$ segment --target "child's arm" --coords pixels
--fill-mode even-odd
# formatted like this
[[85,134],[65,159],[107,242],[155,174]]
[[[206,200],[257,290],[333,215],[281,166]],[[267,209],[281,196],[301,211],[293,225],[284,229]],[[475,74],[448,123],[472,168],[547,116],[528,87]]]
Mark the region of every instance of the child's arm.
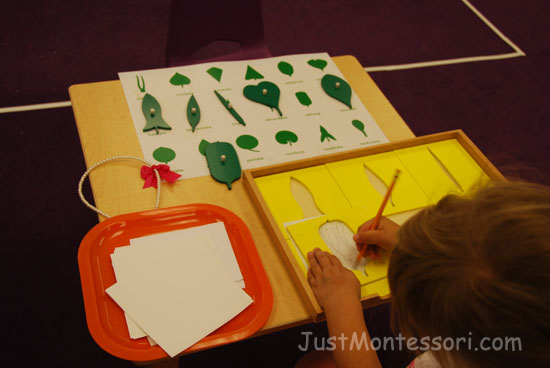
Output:
[[[330,336],[336,345],[333,356],[337,366],[341,368],[348,367],[381,367],[375,350],[371,349],[371,341],[364,320],[363,312],[360,300],[360,285],[355,275],[349,270],[343,267],[340,261],[334,256],[319,249],[316,249],[308,254],[308,258],[310,265],[308,272],[308,280],[319,303],[325,311]],[[368,344],[368,349],[363,343],[360,350],[355,343],[350,351],[351,342],[355,332],[356,342],[360,344],[364,335]]]

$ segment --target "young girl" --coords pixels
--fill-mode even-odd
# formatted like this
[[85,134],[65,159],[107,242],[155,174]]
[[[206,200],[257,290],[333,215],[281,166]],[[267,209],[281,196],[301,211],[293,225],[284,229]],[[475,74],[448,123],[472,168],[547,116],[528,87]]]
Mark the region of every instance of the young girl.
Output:
[[[370,221],[361,226],[354,238],[359,247],[372,243],[391,252],[388,279],[392,295],[392,320],[404,337],[403,346],[421,353],[409,366],[415,368],[434,367],[550,367],[550,189],[538,185],[523,183],[496,183],[468,198],[451,195],[444,198],[436,205],[422,210],[400,227],[384,217],[377,230],[367,231]],[[308,255],[310,266],[307,279],[326,315],[329,334],[336,342],[331,361],[316,361],[316,366],[359,367],[381,367],[375,350],[351,343],[354,333],[359,341],[363,334],[370,343],[360,302],[360,285],[353,273],[345,268],[336,257],[317,249]],[[305,367],[310,356],[297,364]]]

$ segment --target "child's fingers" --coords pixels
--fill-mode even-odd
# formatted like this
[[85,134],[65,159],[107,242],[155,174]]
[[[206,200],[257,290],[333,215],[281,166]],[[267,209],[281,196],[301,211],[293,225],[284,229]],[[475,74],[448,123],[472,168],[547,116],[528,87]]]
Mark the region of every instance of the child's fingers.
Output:
[[370,258],[371,258],[371,254],[373,253],[372,246],[362,243],[356,243],[356,247],[358,251],[359,252],[363,252],[363,257]]
[[314,276],[315,276],[322,272],[321,268],[315,256],[313,251],[307,254],[307,256],[310,266],[309,271],[311,271],[313,275]]
[[380,260],[382,259],[382,255],[379,252],[371,251],[369,255],[369,258],[374,261]]
[[357,233],[368,230],[370,228],[371,224],[374,219],[370,219],[358,227],[357,232]]
[[316,280],[315,276],[310,268],[309,270],[308,268],[307,277],[308,283],[313,287],[317,286],[316,285]]
[[379,252],[376,248],[376,246],[372,247],[367,246],[366,254],[366,258],[367,257],[372,260],[377,260],[381,258],[381,256]]
[[386,235],[383,231],[379,230],[369,230],[371,231],[366,231],[355,234],[353,238],[357,245],[372,244],[377,245],[381,247],[386,249],[391,248],[391,244]]
[[327,254],[318,248],[316,248],[313,252],[316,259],[317,259],[318,263],[322,270],[324,270],[328,268],[332,265],[331,261]]
[[371,231],[366,231],[360,232],[354,235],[353,238],[356,243],[363,244],[375,244],[383,240],[383,237],[381,231],[377,230],[369,230]]
[[331,254],[328,254],[328,256],[332,264],[332,265],[337,266],[343,267],[342,263],[341,262],[337,257]]

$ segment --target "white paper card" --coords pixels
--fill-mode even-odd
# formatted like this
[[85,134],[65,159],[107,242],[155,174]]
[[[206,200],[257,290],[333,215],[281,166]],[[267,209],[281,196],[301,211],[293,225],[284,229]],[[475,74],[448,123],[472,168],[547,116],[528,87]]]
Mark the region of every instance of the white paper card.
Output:
[[208,237],[198,234],[193,241],[189,241],[184,248],[179,242],[171,241],[162,245],[162,251],[148,252],[142,247],[137,247],[133,257],[135,268],[131,278],[118,282],[106,290],[119,306],[135,320],[152,339],[156,342],[172,357],[178,354],[227,322],[247,307],[253,300],[230,279],[219,256]]
[[223,263],[231,278],[242,287],[245,287],[243,278],[224,224],[223,222],[216,222],[210,224],[179,230],[151,235],[138,238],[130,239],[131,246],[153,246],[174,240],[179,242],[184,245],[198,234],[209,234],[212,238],[213,243]]
[[[126,313],[124,313],[129,333],[129,335],[132,339],[136,339],[148,336],[139,325]],[[111,260],[117,282],[123,282],[125,273],[120,271],[123,269],[118,265],[118,260],[117,256],[114,252],[111,256]],[[118,249],[124,247],[119,247],[114,250]]]

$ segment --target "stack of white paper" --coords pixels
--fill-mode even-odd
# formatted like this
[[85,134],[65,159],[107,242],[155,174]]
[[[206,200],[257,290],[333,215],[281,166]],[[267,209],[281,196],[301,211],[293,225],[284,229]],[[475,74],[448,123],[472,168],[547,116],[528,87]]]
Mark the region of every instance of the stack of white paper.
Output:
[[227,322],[247,307],[253,301],[241,288],[243,280],[229,241],[224,245],[224,237],[228,238],[222,222],[203,226],[145,237],[131,240],[130,246],[116,248],[112,257],[117,283],[105,290],[125,312],[131,338],[137,338],[147,336],[156,342],[172,357],[183,351]]

